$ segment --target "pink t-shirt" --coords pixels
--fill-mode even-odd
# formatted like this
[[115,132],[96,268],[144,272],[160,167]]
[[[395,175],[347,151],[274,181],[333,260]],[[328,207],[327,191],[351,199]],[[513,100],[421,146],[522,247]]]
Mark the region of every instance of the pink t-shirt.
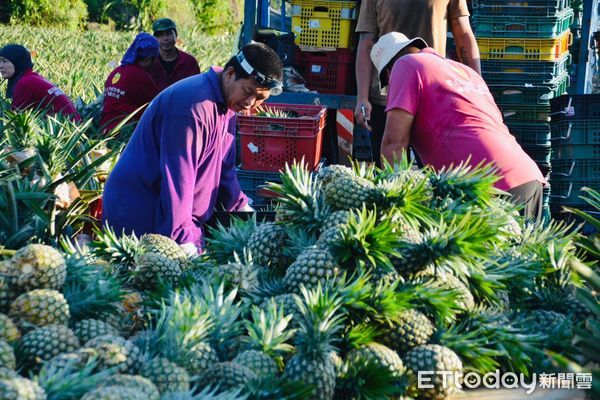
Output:
[[436,169],[458,164],[470,158],[469,164],[475,166],[481,162],[491,163],[496,167],[500,180],[495,184],[498,189],[507,190],[532,181],[546,182],[535,162],[526,154],[503,123],[502,116],[484,80],[472,69],[462,64],[442,58],[430,47],[418,53],[404,56],[397,60],[392,70],[389,87],[386,111],[398,108],[405,110],[415,117],[410,137],[410,144],[424,163],[432,166]]

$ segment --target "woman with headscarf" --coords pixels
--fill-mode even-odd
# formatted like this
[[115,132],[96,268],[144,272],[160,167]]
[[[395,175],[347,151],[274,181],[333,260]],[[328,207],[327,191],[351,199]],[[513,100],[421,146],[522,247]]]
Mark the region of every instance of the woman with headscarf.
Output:
[[103,108],[101,118],[101,126],[105,132],[110,131],[130,115],[136,112],[128,121],[135,122],[141,117],[142,111],[141,107],[145,106],[158,94],[159,90],[150,73],[151,68],[155,58],[159,52],[159,44],[156,38],[147,33],[143,32],[137,35],[121,60],[121,64],[110,73],[105,84]]
[[17,110],[30,109],[45,110],[52,114],[59,114],[70,115],[73,119],[78,121],[81,119],[72,102],[57,86],[32,70],[33,66],[30,53],[24,46],[16,44],[9,44],[0,49],[0,75],[8,81],[6,92],[6,97],[12,99],[11,108]]

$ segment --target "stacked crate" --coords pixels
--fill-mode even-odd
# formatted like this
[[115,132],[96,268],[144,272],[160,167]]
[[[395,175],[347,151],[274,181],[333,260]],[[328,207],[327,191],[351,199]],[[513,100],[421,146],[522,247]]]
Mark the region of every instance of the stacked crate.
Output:
[[[570,26],[573,20],[573,11],[568,0],[480,0],[474,2],[473,23],[481,55],[482,74],[503,114],[506,125],[526,152],[534,159],[544,174],[548,175],[551,168],[551,140],[549,120],[550,100],[565,93],[570,84],[568,69],[570,58],[568,51],[572,36]],[[549,193],[546,189],[544,201],[549,202]]]
[[287,164],[303,161],[309,170],[315,169],[321,160],[321,147],[327,111],[325,107],[316,105],[282,104],[269,103],[264,105],[262,110],[254,109],[248,114],[238,115],[236,119],[236,129],[239,140],[239,152],[241,164],[237,171],[237,175],[241,188],[247,196],[251,198],[254,206],[262,206],[269,205],[274,194],[263,189],[266,182],[281,182],[278,171],[283,170]]
[[342,94],[356,94],[355,67],[355,50],[356,45],[354,32],[358,13],[357,1],[321,0],[290,0],[292,21],[292,31],[296,37],[296,43],[299,48],[296,54],[296,66],[306,81],[306,87],[319,93]]
[[567,95],[552,100],[552,118],[551,123],[553,150],[552,159],[553,170],[551,176],[552,189],[551,204],[553,211],[559,211],[564,206],[589,210],[589,205],[581,199],[581,188],[588,187],[600,192],[600,95],[591,94],[589,95]]

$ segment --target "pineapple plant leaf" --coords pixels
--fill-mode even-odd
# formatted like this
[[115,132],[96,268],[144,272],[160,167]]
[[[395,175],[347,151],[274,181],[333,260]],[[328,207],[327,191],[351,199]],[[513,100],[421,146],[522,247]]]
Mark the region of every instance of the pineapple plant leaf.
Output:
[[290,167],[287,163],[284,170],[281,174],[282,183],[276,183],[270,182],[266,185],[266,189],[277,194],[278,200],[277,214],[278,220],[292,226],[297,226],[306,231],[315,234],[319,232],[328,215],[331,213],[331,208],[325,200],[324,195],[316,176],[309,171],[303,159],[300,163],[295,163]]
[[230,261],[235,253],[239,254],[243,254],[244,250],[247,246],[249,240],[257,225],[256,216],[253,214],[250,219],[244,220],[238,217],[232,216],[230,220],[230,224],[227,228],[219,221],[215,227],[209,226],[207,228],[208,234],[206,238],[206,248],[209,255],[216,263],[221,264]]

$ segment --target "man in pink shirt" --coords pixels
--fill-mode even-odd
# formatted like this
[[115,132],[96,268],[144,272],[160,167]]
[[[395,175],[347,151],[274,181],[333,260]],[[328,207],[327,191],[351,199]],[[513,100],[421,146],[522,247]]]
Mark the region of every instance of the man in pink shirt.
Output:
[[482,162],[494,164],[500,178],[495,186],[512,194],[513,202],[524,205],[524,215],[529,218],[540,218],[542,206],[542,189],[546,181],[536,164],[523,150],[503,123],[502,116],[484,80],[472,69],[462,64],[443,58],[420,38],[410,39],[398,32],[391,32],[379,38],[371,52],[372,61],[379,71],[382,86],[387,86],[389,81],[386,111],[386,124],[381,149],[381,157],[391,161],[410,145],[418,155],[423,163],[438,169],[468,161],[469,165],[476,166]]

